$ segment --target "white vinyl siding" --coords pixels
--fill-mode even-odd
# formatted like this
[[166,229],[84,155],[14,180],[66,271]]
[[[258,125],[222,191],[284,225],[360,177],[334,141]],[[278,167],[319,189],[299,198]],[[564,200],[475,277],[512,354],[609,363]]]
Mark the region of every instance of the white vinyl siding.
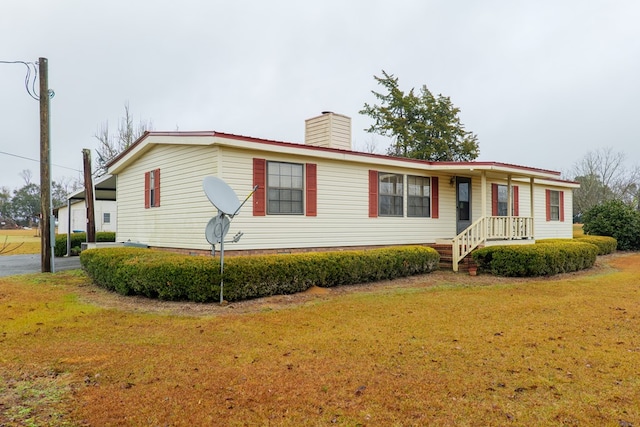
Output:
[[[115,201],[101,200],[96,200],[94,206],[95,224],[96,232],[116,232],[116,216],[117,206]],[[86,231],[87,225],[86,206],[84,201],[71,204],[71,231]],[[68,222],[68,210],[67,206],[59,207],[58,214],[58,223],[57,234],[65,234],[69,231]],[[103,221],[105,213],[109,213],[111,221],[107,223]]]
[[[156,146],[118,175],[117,195],[118,205],[117,230],[116,241],[126,241],[139,242],[154,246],[178,248],[192,247],[192,243],[204,238],[204,229],[210,217],[214,216],[218,212],[209,202],[202,189],[202,179],[208,175],[215,175],[217,170],[217,148],[210,147],[166,144]],[[144,173],[155,169],[161,169],[161,205],[153,209],[145,209]]]
[[[241,141],[234,145],[202,145],[172,144],[164,142],[149,149],[118,173],[118,211],[112,222],[117,221],[117,240],[139,242],[159,247],[208,250],[210,246],[204,235],[206,224],[217,212],[202,190],[202,179],[208,175],[218,176],[233,188],[242,202],[253,190],[253,159],[299,164],[314,163],[317,167],[317,215],[276,215],[254,216],[251,197],[231,221],[229,236],[241,231],[243,235],[239,242],[226,246],[226,250],[272,249],[279,250],[311,248],[433,243],[437,240],[454,238],[456,229],[455,204],[455,187],[449,185],[451,173],[435,173],[419,162],[401,165],[392,159],[367,159],[334,152],[319,155],[313,150],[302,150],[289,146],[275,148],[267,143],[264,147]],[[439,178],[439,218],[388,216],[369,217],[369,170],[381,171],[404,176],[426,176]],[[535,183],[535,237],[572,237],[571,222],[545,222],[545,186]],[[144,209],[144,172],[161,169],[161,206],[154,209]],[[479,176],[472,176],[472,220],[477,220],[482,214],[481,180]],[[520,216],[530,216],[529,181],[518,180]],[[564,191],[565,218],[570,218],[571,189],[559,186],[557,190]],[[491,214],[491,193],[488,179],[486,197],[487,216]],[[404,184],[402,210],[407,213],[408,189]]]
[[[560,187],[554,188],[540,184],[536,184],[535,191],[535,220],[534,227],[536,239],[555,238],[573,238],[573,229],[571,209],[573,201],[572,198],[572,191]],[[546,189],[564,192],[564,215],[565,221],[546,221]],[[523,199],[521,195],[520,199]]]
[[[217,211],[208,201],[202,189],[202,179],[207,175],[216,175],[225,180],[243,201],[252,190],[253,157],[265,158],[269,161],[297,163],[313,162],[317,164],[317,216],[293,215],[252,216],[251,198],[232,220],[229,234],[234,235],[241,230],[244,234],[239,242],[226,246],[226,250],[261,249],[287,249],[320,247],[434,243],[437,238],[452,237],[455,230],[455,218],[444,213],[454,210],[454,196],[441,184],[447,181],[443,176],[440,180],[440,219],[416,217],[368,217],[368,172],[370,165],[295,156],[285,154],[257,152],[226,147],[190,147],[164,145],[155,147],[144,159],[134,163],[118,176],[119,211],[127,212],[126,219],[119,217],[117,239],[143,242],[152,246],[206,250],[211,248],[204,235],[206,224]],[[139,172],[161,168],[162,201],[160,208],[144,210],[144,183]],[[424,171],[386,168],[389,173],[418,175]],[[224,156],[223,162],[216,159],[219,152]]]

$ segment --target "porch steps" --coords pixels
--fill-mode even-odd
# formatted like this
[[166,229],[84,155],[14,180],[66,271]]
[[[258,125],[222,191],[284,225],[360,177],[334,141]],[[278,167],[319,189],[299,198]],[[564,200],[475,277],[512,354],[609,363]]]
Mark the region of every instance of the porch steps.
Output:
[[[433,248],[440,254],[440,258],[439,267],[442,270],[453,270],[453,245],[449,243],[450,244],[440,243],[428,245]],[[473,259],[470,253],[459,263],[459,272],[468,273],[470,266],[477,266]]]

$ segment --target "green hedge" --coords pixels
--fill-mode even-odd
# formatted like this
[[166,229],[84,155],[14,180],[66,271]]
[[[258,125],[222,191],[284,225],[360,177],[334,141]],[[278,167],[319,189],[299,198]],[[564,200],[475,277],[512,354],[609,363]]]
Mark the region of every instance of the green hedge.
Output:
[[617,242],[615,238],[606,236],[594,236],[586,235],[582,236],[576,237],[572,239],[544,239],[535,241],[537,244],[560,243],[568,243],[577,242],[590,243],[594,245],[598,248],[598,255],[603,255],[610,254],[616,251],[617,247]]
[[554,275],[555,274],[576,271],[592,267],[597,257],[598,247],[590,243],[582,242],[562,242],[558,241],[543,244],[525,245],[488,246],[474,251],[472,255],[478,266],[479,270],[500,276],[512,276],[521,277]]
[[610,254],[616,252],[617,248],[617,241],[615,238],[607,236],[598,236],[584,235],[576,238],[577,241],[582,242],[590,243],[598,247],[598,255],[603,255]]
[[[57,234],[55,240],[54,255],[57,257],[65,256],[67,253],[67,234]],[[71,255],[76,255],[80,253],[81,244],[86,242],[86,232],[71,233],[71,245],[72,251]],[[96,232],[96,242],[115,242],[115,232]]]
[[[362,283],[431,272],[438,268],[439,254],[432,248],[417,246],[409,246],[359,251],[318,252],[286,255],[251,256],[234,256],[225,259],[224,282],[224,297],[227,302],[280,294],[290,294],[306,290],[312,286],[326,287]],[[81,252],[80,262],[95,284],[125,295],[140,295],[167,300],[188,300],[202,302],[219,300],[220,268],[219,258],[189,256],[138,248],[112,248],[92,249]]]

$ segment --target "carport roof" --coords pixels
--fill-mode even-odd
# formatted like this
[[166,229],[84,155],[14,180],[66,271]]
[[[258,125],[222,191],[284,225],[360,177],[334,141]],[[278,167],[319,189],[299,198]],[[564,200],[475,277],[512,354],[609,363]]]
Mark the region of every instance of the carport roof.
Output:
[[[110,174],[106,174],[94,180],[94,196],[95,200],[101,200],[116,201],[116,177]],[[71,194],[66,198],[72,202],[86,199],[86,194],[84,188]]]

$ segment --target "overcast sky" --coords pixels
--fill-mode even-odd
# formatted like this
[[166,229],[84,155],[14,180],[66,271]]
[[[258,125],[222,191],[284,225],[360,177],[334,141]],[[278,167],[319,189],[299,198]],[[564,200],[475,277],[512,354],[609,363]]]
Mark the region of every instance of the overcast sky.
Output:
[[[373,78],[384,70],[397,76],[402,90],[425,85],[435,94],[447,95],[461,111],[460,117],[467,130],[477,133],[482,159],[566,171],[590,151],[607,147],[626,154],[630,166],[640,163],[638,120],[640,113],[640,3],[636,0],[465,0],[393,0],[255,1],[179,0],[112,0],[105,2],[78,0],[2,0],[0,7],[0,60],[36,62],[40,56],[49,59],[49,86],[56,92],[51,104],[52,178],[77,177],[82,165],[82,148],[97,149],[96,130],[106,120],[114,130],[127,102],[136,121],[151,120],[155,130],[211,130],[292,142],[304,142],[304,120],[327,110],[352,117],[354,145],[363,149],[372,138],[384,152],[386,139],[364,132],[372,120],[357,113],[365,102],[376,102],[370,90],[379,90]],[[39,159],[39,105],[24,89],[25,65],[0,63],[0,187],[18,188],[24,184],[19,172],[30,168],[34,182],[39,183],[39,164],[16,156]]]

